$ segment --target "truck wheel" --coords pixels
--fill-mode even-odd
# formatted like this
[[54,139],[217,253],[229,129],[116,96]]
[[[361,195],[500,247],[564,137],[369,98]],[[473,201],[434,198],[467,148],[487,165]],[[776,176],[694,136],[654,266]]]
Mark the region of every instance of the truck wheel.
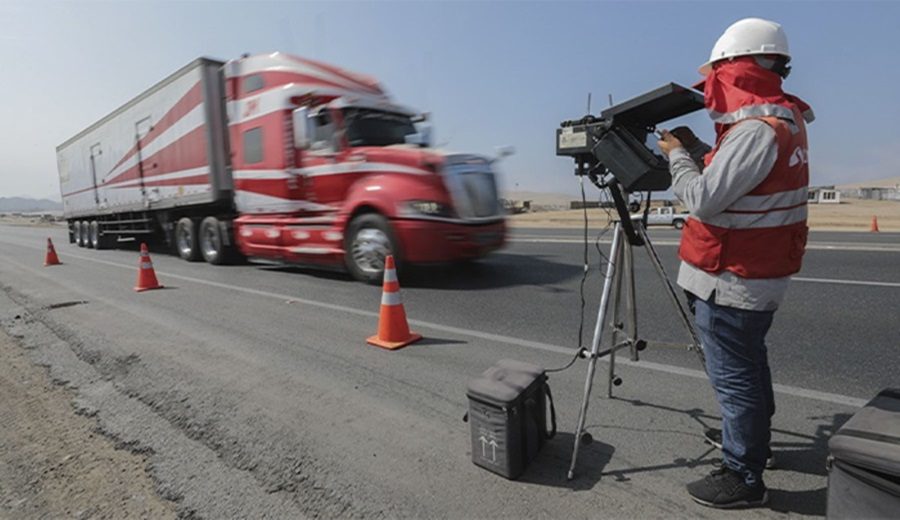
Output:
[[96,239],[93,245],[94,248],[99,250],[108,249],[114,246],[116,239],[115,235],[105,234],[101,232],[101,226],[98,220],[92,223],[92,239],[93,241],[94,225],[96,225]]
[[82,247],[90,247],[90,225],[88,221],[79,221],[80,228],[80,232],[81,240],[79,245]]
[[224,244],[220,223],[217,218],[210,216],[203,219],[199,228],[199,241],[200,251],[205,261],[214,265],[220,265],[225,263],[228,259],[228,249]]
[[382,283],[385,257],[392,253],[395,257],[395,263],[400,264],[399,252],[396,241],[387,219],[379,214],[369,213],[355,218],[350,224],[345,240],[345,262],[350,273],[355,279],[372,284]]
[[71,224],[71,229],[72,243],[80,247],[81,245],[81,241],[80,234],[81,236],[80,226],[80,222],[76,221]]
[[175,230],[175,244],[177,252],[182,259],[193,262],[200,260],[200,255],[195,221],[187,217],[183,217],[177,222]]
[[684,221],[680,219],[673,221],[673,226],[674,228],[679,230],[683,228],[684,226]]
[[73,223],[73,227],[75,239],[75,244],[79,247],[83,247],[82,235],[81,226],[81,221],[77,221]]
[[91,248],[98,249],[102,249],[100,242],[100,234],[99,225],[98,221],[89,221],[89,243]]

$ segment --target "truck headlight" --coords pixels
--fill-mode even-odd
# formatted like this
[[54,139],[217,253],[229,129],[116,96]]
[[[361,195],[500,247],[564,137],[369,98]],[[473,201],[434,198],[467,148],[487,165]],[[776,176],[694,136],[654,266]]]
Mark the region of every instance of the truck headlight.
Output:
[[440,202],[423,200],[415,200],[413,201],[406,201],[404,205],[406,212],[435,217],[442,217],[449,218],[453,216],[452,208]]

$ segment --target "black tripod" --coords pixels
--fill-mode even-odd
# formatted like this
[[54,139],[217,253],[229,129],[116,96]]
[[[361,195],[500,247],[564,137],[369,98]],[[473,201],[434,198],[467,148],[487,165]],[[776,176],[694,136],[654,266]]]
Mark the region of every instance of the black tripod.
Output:
[[[615,372],[615,361],[616,351],[629,348],[631,361],[638,361],[639,352],[646,347],[647,341],[638,339],[636,309],[633,246],[644,246],[657,273],[662,281],[667,293],[691,339],[688,349],[696,351],[705,367],[702,348],[687,312],[679,299],[671,282],[648,235],[643,220],[631,219],[625,207],[621,189],[617,184],[606,185],[612,194],[621,219],[615,223],[601,299],[590,352],[583,352],[583,356],[589,358],[589,362],[584,391],[584,395],[575,433],[575,439],[568,479],[573,479],[580,443],[590,443],[590,434],[583,433],[597,360],[609,355],[609,373],[607,395],[612,398],[614,385],[622,384]],[[600,350],[601,342],[607,325],[612,327],[612,339],[610,348]]]

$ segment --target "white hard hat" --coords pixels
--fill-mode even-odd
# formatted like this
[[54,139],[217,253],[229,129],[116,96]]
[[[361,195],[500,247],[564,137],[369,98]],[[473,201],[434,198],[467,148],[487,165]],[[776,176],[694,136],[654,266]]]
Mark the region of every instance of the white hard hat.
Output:
[[771,54],[781,55],[791,59],[786,35],[780,24],[759,18],[747,18],[738,21],[728,27],[714,45],[708,62],[702,65],[699,70],[701,74],[707,75],[712,70],[712,64],[720,60],[750,55]]

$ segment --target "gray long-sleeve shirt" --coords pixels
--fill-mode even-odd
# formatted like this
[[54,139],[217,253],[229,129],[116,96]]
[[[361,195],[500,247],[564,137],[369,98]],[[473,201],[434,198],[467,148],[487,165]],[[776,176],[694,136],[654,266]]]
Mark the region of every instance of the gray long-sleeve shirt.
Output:
[[[701,221],[718,215],[762,182],[771,171],[777,159],[778,149],[774,130],[764,122],[751,119],[739,123],[731,129],[721,144],[712,161],[704,170],[702,175],[697,165],[684,148],[673,149],[669,157],[674,193],[688,209],[691,215]],[[790,278],[758,279],[743,278],[728,271],[712,274],[682,261],[677,282],[684,289],[705,300],[715,291],[715,302],[721,305],[750,310],[776,310],[783,299]]]

